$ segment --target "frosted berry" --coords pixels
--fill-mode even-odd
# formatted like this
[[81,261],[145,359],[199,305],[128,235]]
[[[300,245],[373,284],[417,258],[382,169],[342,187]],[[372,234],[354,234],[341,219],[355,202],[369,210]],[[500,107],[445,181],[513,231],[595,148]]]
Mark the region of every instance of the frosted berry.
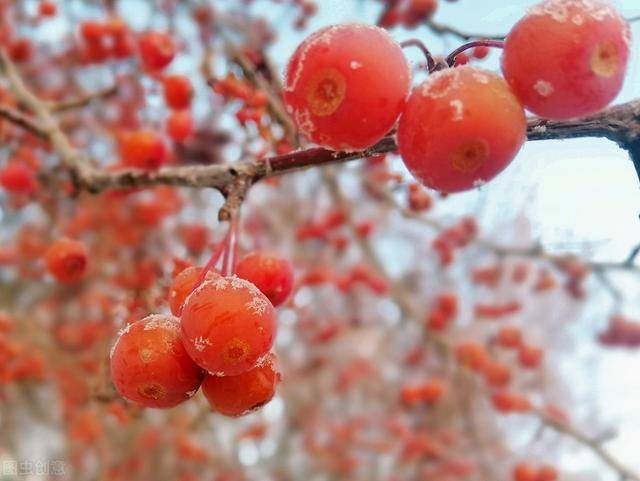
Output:
[[49,273],[57,280],[64,283],[72,283],[78,281],[85,275],[88,263],[88,254],[84,244],[78,241],[66,238],[61,238],[53,243],[47,250],[44,257],[46,267]]
[[[179,316],[181,315],[184,301],[195,288],[201,276],[202,268],[193,266],[191,266],[181,271],[175,278],[170,288],[168,298],[171,311],[174,315]],[[219,276],[215,271],[209,270],[205,278],[209,280],[219,277]]]
[[248,414],[254,411],[269,402],[274,396],[277,384],[280,380],[280,375],[277,369],[277,360],[274,354],[270,354],[256,366],[246,372],[233,376],[215,376],[207,375],[202,383],[203,392],[213,410],[225,416],[236,417]]
[[504,80],[493,73],[470,66],[465,66],[436,72],[413,91],[400,120],[397,136],[400,156],[412,174],[425,185],[442,192],[457,192],[471,189],[492,179],[511,162],[523,144],[526,134],[526,122],[523,108]]
[[254,284],[271,302],[273,306],[277,306],[283,303],[292,291],[294,279],[293,267],[289,261],[283,258],[270,254],[259,252],[254,252],[247,255],[239,261],[236,267],[236,275]]
[[186,300],[182,311],[181,324],[182,337],[185,347],[195,362],[211,374],[225,376],[241,374],[254,367],[270,350],[274,342],[276,330],[275,315],[273,307],[267,298],[251,282],[235,277],[219,277],[202,283]]
[[630,30],[628,23],[609,3],[601,0],[546,0],[530,9],[527,15],[515,25],[507,37],[502,60],[502,67],[505,77],[524,106],[536,115],[551,119],[565,119],[587,115],[601,110],[613,100],[622,88],[629,54]]
[[190,398],[200,386],[204,373],[189,357],[181,341],[178,318],[167,315],[152,315],[128,325],[121,331],[111,352],[111,377],[116,388],[123,397],[147,407],[160,408],[172,407]]
[[372,146],[391,130],[403,108],[410,86],[411,76],[408,64],[401,49],[385,30],[374,26],[361,24],[343,24],[324,28],[314,33],[302,42],[289,61],[285,74],[284,99],[288,109],[301,132],[311,140],[319,145],[336,150],[357,150]]

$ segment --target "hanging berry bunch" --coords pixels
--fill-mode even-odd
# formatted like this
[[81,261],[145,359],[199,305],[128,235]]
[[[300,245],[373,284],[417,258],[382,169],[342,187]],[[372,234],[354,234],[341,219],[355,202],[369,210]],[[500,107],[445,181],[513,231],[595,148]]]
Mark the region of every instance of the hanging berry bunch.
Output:
[[[111,353],[111,374],[115,387],[123,397],[147,407],[170,408],[194,396],[202,383],[204,394],[215,411],[226,416],[240,416],[253,411],[271,400],[280,377],[275,354],[271,353],[276,333],[276,318],[274,308],[286,300],[293,288],[293,271],[289,262],[274,255],[258,252],[250,253],[236,264],[236,222],[232,220],[228,235],[215,250],[205,268],[189,267],[177,274],[169,291],[168,302],[172,314],[155,314],[127,325],[120,333]],[[221,273],[213,269],[221,257],[222,262]]]

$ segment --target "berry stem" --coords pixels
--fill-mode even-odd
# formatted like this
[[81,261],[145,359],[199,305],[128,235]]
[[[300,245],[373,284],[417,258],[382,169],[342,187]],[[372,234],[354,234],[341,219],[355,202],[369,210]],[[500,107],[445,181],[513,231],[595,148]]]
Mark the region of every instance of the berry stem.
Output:
[[474,41],[464,44],[456,49],[448,55],[445,61],[449,67],[453,66],[455,62],[456,57],[461,53],[469,49],[481,46],[491,47],[500,49],[504,48],[504,41],[498,40],[483,39],[483,40]]
[[203,269],[194,288],[194,289],[201,285],[206,277],[208,272],[213,268],[219,259],[222,253],[227,250],[230,233],[232,229],[229,229],[222,241],[216,245],[209,260]]
[[239,222],[239,210],[238,213],[232,216],[231,223],[231,227],[233,238],[231,246],[232,246],[232,253],[231,274],[235,274],[238,260],[238,248],[239,244],[238,240]]
[[223,276],[229,276],[234,273],[237,260],[238,241],[237,237],[238,227],[238,220],[237,211],[235,211],[231,214],[229,230],[225,239],[226,247],[224,252],[223,263],[221,272]]
[[433,72],[436,68],[436,63],[433,56],[429,50],[426,46],[421,40],[417,39],[409,39],[400,43],[401,48],[412,47],[416,47],[420,49],[424,55],[427,61],[428,72]]

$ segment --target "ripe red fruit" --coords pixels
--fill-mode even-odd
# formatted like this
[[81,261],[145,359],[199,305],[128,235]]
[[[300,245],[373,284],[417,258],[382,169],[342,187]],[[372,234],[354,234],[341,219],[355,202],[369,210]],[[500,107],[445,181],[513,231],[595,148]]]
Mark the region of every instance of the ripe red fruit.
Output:
[[132,167],[147,169],[156,169],[166,162],[168,154],[166,145],[160,134],[152,130],[139,130],[131,132],[122,133],[119,139],[120,152],[123,164]]
[[277,306],[283,303],[292,291],[294,280],[293,268],[290,262],[283,258],[273,255],[261,252],[254,252],[248,254],[239,261],[236,267],[235,272],[237,276],[254,284],[271,302],[273,306]]
[[61,238],[53,243],[47,250],[44,255],[45,264],[49,273],[59,281],[65,283],[72,283],[77,281],[83,277],[86,271],[88,260],[88,254],[84,244],[78,241],[66,238]]
[[542,349],[534,346],[522,345],[519,349],[519,362],[523,367],[533,369],[538,368],[541,364],[543,357],[543,353]]
[[458,363],[475,371],[481,370],[486,366],[489,361],[489,356],[486,348],[482,345],[472,341],[459,343],[455,348],[455,353]]
[[9,192],[17,194],[30,194],[37,190],[39,185],[34,173],[28,166],[21,162],[9,162],[0,172],[0,185]]
[[170,75],[163,78],[163,89],[165,101],[170,108],[178,110],[185,109],[189,107],[193,93],[193,88],[191,82],[187,76],[183,75]]
[[140,56],[145,68],[154,71],[160,70],[166,67],[173,59],[176,53],[176,46],[172,38],[169,34],[162,32],[148,32],[141,35],[138,41],[138,47]]
[[57,5],[53,1],[47,0],[42,0],[39,5],[38,8],[39,15],[43,17],[54,17],[57,13]]
[[497,342],[501,347],[506,348],[519,348],[522,344],[522,334],[521,330],[517,327],[511,326],[504,326],[500,328],[497,334]]
[[557,471],[554,467],[545,465],[541,467],[538,471],[536,481],[555,481],[558,479],[558,475]]
[[267,298],[251,282],[235,277],[219,277],[203,282],[186,300],[182,311],[181,324],[182,337],[185,347],[195,362],[211,374],[227,376],[240,374],[254,367],[270,350],[274,342],[276,330],[275,315],[273,307]]
[[173,111],[167,119],[167,133],[174,141],[179,142],[185,140],[193,134],[194,128],[193,118],[188,110],[181,110],[179,111]]
[[241,374],[232,376],[218,376],[206,375],[202,385],[203,392],[213,410],[225,416],[238,417],[251,413],[266,404],[273,398],[277,384],[280,380],[280,374],[277,369],[277,360],[274,354],[270,354],[256,366]]
[[400,48],[385,30],[374,26],[361,24],[343,24],[324,28],[312,34],[300,44],[288,63],[285,74],[284,98],[288,110],[302,133],[315,143],[336,150],[358,150],[372,146],[391,130],[403,108],[409,89],[411,78],[409,66]]
[[[171,311],[174,315],[179,316],[181,315],[185,299],[189,296],[196,286],[203,268],[192,266],[181,271],[175,278],[170,288],[168,298]],[[214,271],[210,270],[207,272],[206,279],[209,280],[214,279],[220,276]]]
[[413,91],[400,120],[397,137],[400,154],[405,164],[415,177],[425,185],[442,192],[457,192],[471,189],[492,179],[511,162],[523,144],[526,134],[526,124],[524,110],[503,79],[493,73],[470,66],[464,66],[435,72],[421,85]]
[[128,325],[120,332],[111,352],[111,377],[116,388],[123,397],[147,407],[162,408],[172,407],[190,398],[200,386],[204,373],[189,357],[181,341],[178,318],[166,315],[152,315]]
[[532,8],[525,17],[516,24],[507,37],[502,60],[502,68],[505,77],[524,106],[536,115],[552,119],[564,119],[582,116],[597,112],[611,102],[621,89],[625,74],[629,52],[630,30],[628,23],[609,3],[601,0],[546,0]]
[[537,481],[537,470],[532,466],[528,464],[524,463],[520,463],[514,467],[513,471],[512,476],[513,481]]

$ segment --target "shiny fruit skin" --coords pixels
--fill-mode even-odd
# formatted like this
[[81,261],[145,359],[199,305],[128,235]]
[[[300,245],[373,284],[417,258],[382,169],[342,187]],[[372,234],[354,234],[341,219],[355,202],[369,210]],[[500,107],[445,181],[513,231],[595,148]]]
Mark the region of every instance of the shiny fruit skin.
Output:
[[[194,289],[196,286],[201,275],[202,268],[194,266],[191,266],[181,271],[174,279],[169,291],[168,299],[170,309],[173,315],[180,316],[182,312],[184,302]],[[207,272],[206,279],[210,280],[220,276],[215,272],[211,270]]]
[[260,252],[252,252],[243,257],[238,263],[235,271],[237,276],[246,280],[252,283],[269,299],[273,306],[277,306],[283,303],[288,297],[293,289],[294,279],[294,274],[292,265],[288,260],[271,254]]
[[189,357],[181,341],[179,319],[169,315],[152,315],[126,326],[121,332],[111,352],[111,377],[116,388],[123,397],[146,407],[159,408],[168,408],[178,405],[193,396],[201,384],[204,373]]
[[397,138],[400,155],[406,166],[421,183],[440,192],[451,193],[472,189],[490,180],[507,167],[519,151],[526,138],[526,122],[523,108],[504,80],[494,73],[470,66],[464,66],[435,72],[422,84],[414,89],[400,120]]
[[252,369],[241,374],[233,376],[215,376],[207,375],[202,383],[203,392],[214,411],[225,416],[238,417],[251,413],[270,401],[275,394],[276,386],[280,379],[280,375],[277,369],[277,360],[274,354],[269,354],[265,359]]
[[507,37],[502,58],[502,69],[505,77],[515,93],[527,109],[536,115],[550,119],[560,120],[584,116],[600,111],[614,99],[621,89],[625,75],[629,55],[630,35],[629,24],[611,5],[600,0],[547,0],[531,8],[527,15],[515,25]]
[[236,277],[219,277],[204,282],[186,299],[181,316],[181,328],[183,343],[193,360],[212,375],[224,376],[240,374],[254,367],[269,351],[273,345],[276,331],[275,312],[269,300],[252,283]]
[[410,88],[411,75],[409,66],[399,45],[382,29],[369,25],[353,23],[326,27],[312,34],[300,44],[288,63],[285,74],[284,98],[288,111],[302,133],[312,141],[324,147],[336,150],[359,150],[372,146],[391,130],[401,112]]

